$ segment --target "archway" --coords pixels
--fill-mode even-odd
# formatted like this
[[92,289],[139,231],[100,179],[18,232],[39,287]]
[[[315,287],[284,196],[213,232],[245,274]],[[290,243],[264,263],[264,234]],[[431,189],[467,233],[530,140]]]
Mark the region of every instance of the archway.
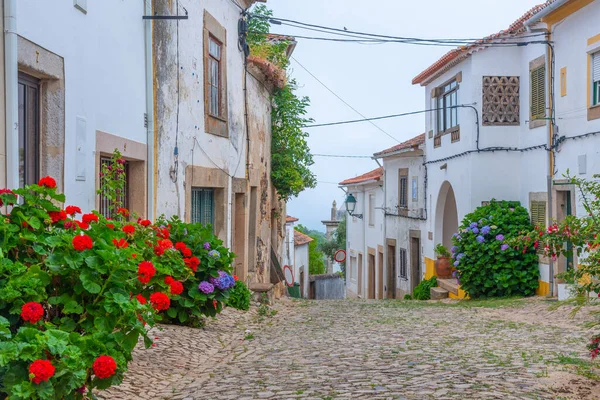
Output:
[[452,235],[458,231],[458,215],[454,191],[451,184],[446,180],[442,185],[439,192],[436,208],[435,225],[435,233],[436,231],[435,243],[441,243],[449,249],[452,245]]

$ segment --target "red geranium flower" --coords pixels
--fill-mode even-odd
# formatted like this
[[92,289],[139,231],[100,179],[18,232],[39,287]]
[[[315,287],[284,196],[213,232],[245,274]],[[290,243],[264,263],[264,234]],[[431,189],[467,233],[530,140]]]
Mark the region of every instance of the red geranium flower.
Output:
[[[5,194],[10,194],[16,196],[10,189],[4,188],[2,189],[0,189],[0,195]],[[0,200],[0,207],[4,206],[3,205],[3,203],[1,199]],[[8,205],[13,205],[12,203],[8,203]]]
[[30,378],[34,384],[39,384],[43,381],[47,381],[53,376],[55,372],[55,368],[50,361],[46,360],[36,360],[29,366],[29,370]]
[[65,210],[68,215],[73,216],[76,214],[81,214],[82,212],[80,208],[80,207],[70,205],[66,207]]
[[151,262],[147,261],[142,261],[138,266],[138,279],[142,284],[146,284],[149,283],[152,278],[155,274],[156,273],[156,269]]
[[137,294],[139,295],[136,295],[136,298],[139,303],[143,305],[144,304],[148,303],[147,302],[146,298],[141,294]]
[[159,240],[157,241],[158,245],[164,249],[168,249],[173,247],[173,243],[168,239],[162,239],[164,240]]
[[178,295],[182,293],[184,289],[183,283],[179,281],[172,281],[170,284],[170,290],[171,294],[176,295]]
[[165,283],[169,285],[175,280],[170,276],[167,276],[164,280]]
[[234,280],[236,281],[240,280],[239,279],[237,275],[233,275]]
[[127,234],[133,234],[135,231],[135,227],[132,225],[125,225],[121,230]]
[[162,293],[158,292],[154,293],[150,296],[150,301],[153,307],[156,311],[163,311],[167,310],[170,306],[170,300],[168,296]]
[[162,256],[160,255],[164,254],[164,248],[163,248],[159,246],[155,246],[154,249],[154,253],[158,256]]
[[192,256],[192,252],[191,249],[187,248],[186,248],[182,251],[182,255],[185,257],[190,257]]
[[175,248],[180,251],[182,251],[187,248],[187,245],[185,243],[181,242],[176,242],[175,244]]
[[75,222],[71,221],[66,221],[64,224],[64,228],[68,230],[71,229],[73,230],[77,228],[77,224]]
[[67,214],[65,211],[61,210],[62,211],[54,211],[48,212],[53,224],[54,224],[67,218]]
[[48,188],[56,188],[56,183],[55,179],[49,176],[48,176],[41,178],[38,183],[38,186],[44,186]]
[[82,222],[88,224],[92,222],[98,222],[99,219],[98,216],[92,213],[87,213],[89,214],[84,214],[82,217]]
[[114,375],[117,369],[117,365],[114,359],[110,356],[102,355],[95,360],[92,367],[95,374],[97,378],[101,379],[105,379],[109,378]]
[[158,228],[157,231],[157,235],[163,239],[169,239],[170,235],[170,233],[168,229],[166,228]]
[[73,238],[72,243],[73,246],[75,250],[79,251],[83,251],[87,249],[91,249],[93,247],[93,243],[92,238],[86,235],[78,235]]
[[44,315],[44,311],[42,305],[36,302],[28,302],[22,306],[20,317],[24,320],[33,324],[37,323]]
[[200,265],[200,261],[197,257],[193,256],[195,257],[185,258],[184,260],[185,264],[195,272],[196,272],[199,265]]
[[84,222],[79,221],[75,220],[77,221],[74,221],[81,229],[86,230],[89,228],[89,224]]
[[117,211],[117,213],[125,217],[128,217],[130,214],[128,209],[124,208],[119,208]]
[[217,300],[213,300],[213,305],[216,310],[218,304]]
[[115,225],[114,227],[114,224],[110,223],[107,223],[105,226],[110,229],[114,229]]
[[126,248],[130,245],[129,244],[125,239],[121,238],[117,241],[117,239],[112,239],[113,244],[118,248]]
[[138,222],[142,225],[142,226],[147,227],[151,225],[151,221],[149,220],[142,220]]

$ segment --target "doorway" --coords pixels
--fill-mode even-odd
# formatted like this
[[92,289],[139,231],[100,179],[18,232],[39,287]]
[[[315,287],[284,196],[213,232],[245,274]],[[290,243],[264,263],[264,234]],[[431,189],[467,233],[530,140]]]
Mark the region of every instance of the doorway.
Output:
[[440,188],[436,206],[435,223],[435,244],[440,243],[449,249],[452,245],[452,235],[458,231],[458,219],[457,204],[454,191],[451,185],[448,181],[445,181]]
[[368,254],[368,289],[367,298],[370,299],[375,299],[375,255],[373,254]]
[[393,245],[389,243],[389,239],[387,248],[388,252],[387,263],[387,299],[396,299],[396,283],[397,275],[396,256],[396,252],[395,239]]
[[[564,220],[567,216],[573,215],[572,194],[572,190],[561,190],[557,192],[558,207],[557,212],[557,221],[560,222]],[[571,241],[567,241],[564,245],[568,255],[559,257],[559,262],[558,271],[563,272],[574,268],[573,245]]]
[[360,252],[358,255],[358,275],[357,292],[357,296],[360,297],[362,296],[363,268],[363,256]]
[[421,269],[420,244],[420,238],[411,237],[410,249],[411,275],[411,293],[414,293],[415,288],[421,281],[422,274]]
[[383,299],[384,293],[384,288],[383,281],[384,283],[383,268],[384,260],[383,251],[383,247],[382,249],[380,245],[379,247],[378,256],[377,272],[378,289],[377,298],[379,299]]

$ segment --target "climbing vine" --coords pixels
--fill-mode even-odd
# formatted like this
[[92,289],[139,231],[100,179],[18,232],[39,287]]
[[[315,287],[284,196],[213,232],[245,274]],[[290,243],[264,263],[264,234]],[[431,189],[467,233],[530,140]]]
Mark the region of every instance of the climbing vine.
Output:
[[[302,130],[304,126],[313,121],[306,116],[310,101],[308,97],[298,97],[295,92],[297,86],[295,80],[290,80],[281,88],[276,88],[272,96],[272,166],[271,179],[281,199],[285,201],[298,196],[304,189],[316,187],[316,177],[310,168],[314,161],[307,142],[308,134]],[[285,52],[290,43],[284,38],[269,40],[269,24],[267,18],[273,14],[265,5],[258,5],[253,12],[249,24],[249,33],[247,39],[252,55],[265,59],[285,71],[290,63]]]

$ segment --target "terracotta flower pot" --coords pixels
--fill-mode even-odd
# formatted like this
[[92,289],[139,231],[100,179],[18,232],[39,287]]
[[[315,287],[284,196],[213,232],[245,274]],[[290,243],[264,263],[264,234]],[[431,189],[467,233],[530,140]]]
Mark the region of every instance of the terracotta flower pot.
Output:
[[437,277],[443,279],[451,278],[452,270],[452,268],[449,257],[438,257],[438,258],[435,263],[435,268]]

